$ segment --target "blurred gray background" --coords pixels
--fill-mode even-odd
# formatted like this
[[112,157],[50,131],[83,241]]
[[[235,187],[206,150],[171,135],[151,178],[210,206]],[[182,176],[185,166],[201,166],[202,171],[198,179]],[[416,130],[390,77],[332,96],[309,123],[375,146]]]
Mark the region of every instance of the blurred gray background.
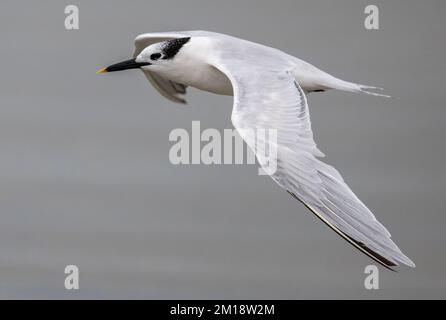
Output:
[[[445,213],[445,144],[446,136],[444,15],[446,7],[445,1],[253,1],[34,1],[3,0],[0,4],[0,298],[269,298],[273,299],[328,298],[380,299],[401,298],[446,298]],[[380,269],[380,290],[364,290],[364,267],[374,262],[353,249],[267,177],[257,175],[256,165],[173,166],[168,159],[170,131],[175,128],[191,128],[191,120],[201,120],[201,128],[231,128],[232,99],[190,89],[187,106],[173,104],[159,95],[138,71],[96,76],[96,69],[131,57],[134,36],[145,32],[201,29],[226,33],[276,47],[307,61],[343,79],[384,87],[393,99],[334,92],[310,95],[309,101],[316,142],[327,155],[326,161],[338,168],[355,192],[390,230],[398,246],[417,263],[417,269],[401,268],[399,274]],[[64,29],[64,7],[72,3],[80,8],[80,30],[68,31]],[[80,291],[64,290],[64,268],[71,263],[80,268]],[[376,4],[380,10],[380,30],[370,31],[363,27],[365,5]]]

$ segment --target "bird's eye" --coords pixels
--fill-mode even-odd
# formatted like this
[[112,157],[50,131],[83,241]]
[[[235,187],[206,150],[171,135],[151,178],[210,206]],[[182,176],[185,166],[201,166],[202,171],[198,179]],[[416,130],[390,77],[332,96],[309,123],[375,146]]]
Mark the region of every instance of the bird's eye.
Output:
[[158,60],[161,56],[161,54],[159,53],[155,53],[151,55],[150,58],[152,60]]

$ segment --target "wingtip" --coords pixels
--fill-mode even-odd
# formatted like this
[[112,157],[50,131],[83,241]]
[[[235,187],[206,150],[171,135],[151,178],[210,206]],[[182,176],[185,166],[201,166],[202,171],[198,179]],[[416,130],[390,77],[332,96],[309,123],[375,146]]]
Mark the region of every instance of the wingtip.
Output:
[[405,266],[406,264],[407,266],[412,268],[416,268],[416,266],[414,262],[409,259],[408,258],[408,262],[405,262]]
[[[398,271],[392,267],[398,267],[399,265],[395,260],[395,258],[390,259],[385,257],[377,252],[374,251],[367,246],[351,237],[330,223],[315,210],[314,208],[303,201],[292,192],[288,190],[287,191],[292,197],[300,202],[310,210],[315,216],[321,220],[329,227],[338,234],[345,240],[365,254],[370,258],[378,263],[383,267],[391,271],[398,273]],[[414,268],[415,264],[407,257],[403,255],[403,258],[396,259],[399,262],[410,267]]]

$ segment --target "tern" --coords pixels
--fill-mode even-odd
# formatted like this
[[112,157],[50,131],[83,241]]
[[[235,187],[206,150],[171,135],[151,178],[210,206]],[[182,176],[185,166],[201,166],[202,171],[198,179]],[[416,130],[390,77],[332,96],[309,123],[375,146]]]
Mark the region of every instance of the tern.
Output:
[[136,37],[133,58],[101,69],[96,73],[102,73],[133,69],[140,69],[156,89],[165,97],[175,102],[185,103],[184,97],[188,85],[211,93],[234,96],[231,119],[234,126],[246,143],[255,153],[261,166],[265,163],[261,153],[256,151],[256,138],[250,133],[258,129],[272,129],[278,131],[275,145],[277,152],[277,169],[269,176],[295,199],[301,202],[321,220],[353,246],[388,269],[403,264],[412,267],[416,266],[397,246],[391,239],[391,234],[375,217],[371,211],[357,198],[336,169],[320,160],[324,155],[317,147],[313,137],[306,94],[313,92],[321,92],[332,89],[350,92],[357,92],[389,97],[373,91],[380,88],[344,81],[329,74],[306,62],[277,49],[224,34],[204,31],[181,31],[142,34]]

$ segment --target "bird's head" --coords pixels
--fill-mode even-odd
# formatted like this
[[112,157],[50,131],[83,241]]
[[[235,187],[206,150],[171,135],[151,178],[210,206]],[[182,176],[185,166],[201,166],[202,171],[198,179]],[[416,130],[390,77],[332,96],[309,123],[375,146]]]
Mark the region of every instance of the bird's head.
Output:
[[129,69],[143,69],[155,71],[171,67],[174,59],[183,47],[190,39],[189,37],[185,38],[181,38],[173,39],[153,44],[148,46],[139,53],[135,58],[123,61],[98,70],[97,73],[102,73],[126,70]]

